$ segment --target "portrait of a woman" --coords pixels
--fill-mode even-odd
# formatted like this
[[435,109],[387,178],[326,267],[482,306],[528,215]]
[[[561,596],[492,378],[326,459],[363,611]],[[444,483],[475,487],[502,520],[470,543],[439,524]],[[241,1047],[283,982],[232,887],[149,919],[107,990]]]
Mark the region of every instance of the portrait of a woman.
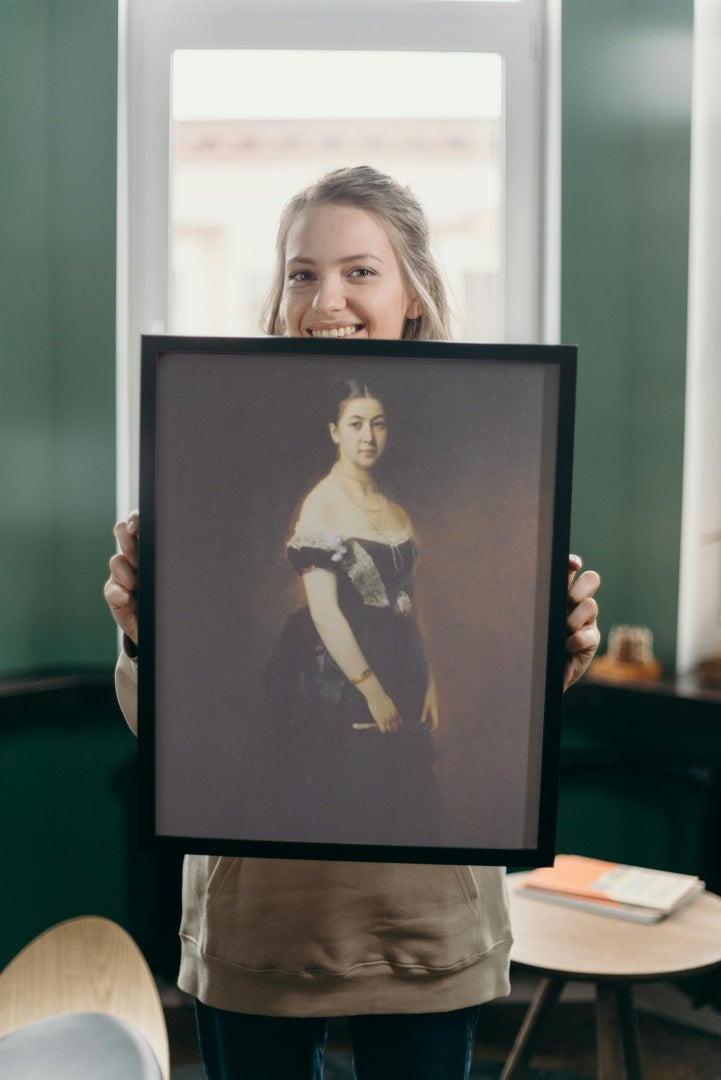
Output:
[[377,470],[389,441],[389,421],[382,395],[360,375],[334,379],[328,401],[328,436],[337,456],[328,473],[305,495],[286,550],[291,564],[301,577],[306,603],[291,616],[274,649],[263,676],[261,700],[243,757],[248,816],[258,830],[278,830],[280,813],[285,834],[293,839],[383,844],[427,844],[438,834],[440,807],[434,772],[432,734],[440,725],[436,689],[427,661],[415,607],[413,580],[419,545],[406,510],[382,489]]

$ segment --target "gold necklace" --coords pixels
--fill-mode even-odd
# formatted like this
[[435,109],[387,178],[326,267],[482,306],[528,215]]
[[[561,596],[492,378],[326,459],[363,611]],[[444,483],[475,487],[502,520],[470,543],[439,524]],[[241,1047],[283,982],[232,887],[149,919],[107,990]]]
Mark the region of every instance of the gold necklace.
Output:
[[[393,564],[396,571],[401,571],[403,566],[403,559],[397,543],[390,539],[385,527],[385,514],[387,503],[386,497],[376,491],[381,503],[378,507],[370,508],[356,500],[344,487],[338,477],[343,476],[347,479],[354,480],[357,484],[362,482],[343,473],[337,464],[331,468],[331,474],[340,492],[355,506],[363,512],[372,528],[383,542],[390,547]],[[379,513],[381,516],[379,521],[373,515]]]
[[[344,473],[337,464],[332,467],[331,472],[334,476],[337,487],[346,498],[366,514],[374,514],[381,513],[385,518],[385,512],[387,500],[381,493],[376,490],[374,492],[380,503],[376,506],[370,506],[361,502],[348,492],[339,479],[341,476],[356,483],[360,484],[364,481],[359,480]],[[369,519],[373,524],[373,519]]]

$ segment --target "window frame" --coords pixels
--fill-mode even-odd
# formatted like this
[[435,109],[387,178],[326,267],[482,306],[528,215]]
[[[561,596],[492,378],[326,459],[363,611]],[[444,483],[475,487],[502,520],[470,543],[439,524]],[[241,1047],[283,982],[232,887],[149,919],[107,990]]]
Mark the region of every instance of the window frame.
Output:
[[513,297],[513,304],[503,303],[505,327],[500,340],[515,342],[553,342],[558,341],[560,260],[560,71],[560,0],[363,0],[304,0],[302,5],[284,0],[119,0],[117,325],[117,412],[118,514],[123,517],[137,501],[138,482],[140,334],[165,332],[168,314],[170,200],[171,62],[175,49],[252,48],[397,50],[500,53],[504,61],[504,297]]

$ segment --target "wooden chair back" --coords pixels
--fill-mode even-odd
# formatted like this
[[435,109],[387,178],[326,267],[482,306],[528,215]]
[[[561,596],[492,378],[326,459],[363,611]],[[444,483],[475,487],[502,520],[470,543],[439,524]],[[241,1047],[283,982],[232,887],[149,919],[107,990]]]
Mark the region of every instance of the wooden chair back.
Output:
[[36,1021],[75,1012],[98,1012],[118,1018],[132,1025],[144,1035],[156,1056],[164,1080],[169,1080],[170,1071],[167,1027],[156,984],[141,951],[127,932],[111,920],[95,916],[84,916],[57,924],[34,939],[0,972],[0,1037]]

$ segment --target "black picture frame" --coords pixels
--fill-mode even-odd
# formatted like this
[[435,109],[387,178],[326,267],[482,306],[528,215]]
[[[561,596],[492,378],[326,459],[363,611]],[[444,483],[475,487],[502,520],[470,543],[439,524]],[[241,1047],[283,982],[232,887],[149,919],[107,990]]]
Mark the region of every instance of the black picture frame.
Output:
[[[576,366],[576,347],[326,339],[144,336],[142,341],[139,580],[139,705],[140,839],[142,848],[204,854],[365,861],[534,866],[553,862],[565,645]],[[286,709],[257,704],[264,683],[296,695],[295,651],[290,647],[292,674],[263,678],[292,611],[303,604],[302,576],[287,562],[285,545],[302,497],[329,470],[334,456],[323,398],[332,381],[350,373],[365,380],[382,401],[389,422],[383,486],[409,512],[420,549],[414,604],[420,610],[426,649],[437,681],[442,718],[438,731],[406,745],[393,772],[412,812],[397,812],[395,785],[375,780],[387,766],[391,736],[372,731],[373,742],[338,757],[336,728],[318,740],[314,725],[304,721],[286,738]],[[364,796],[329,795],[327,781],[342,774],[356,782]],[[431,747],[432,785],[413,767],[419,746]],[[264,747],[263,767],[248,773],[249,745]],[[301,785],[285,758],[312,762]],[[298,813],[293,801],[301,788],[313,811]],[[394,825],[377,824],[386,799]],[[261,715],[281,725],[276,741],[261,733],[274,730]],[[346,679],[341,694],[359,694]],[[305,749],[295,750],[298,730]]]

